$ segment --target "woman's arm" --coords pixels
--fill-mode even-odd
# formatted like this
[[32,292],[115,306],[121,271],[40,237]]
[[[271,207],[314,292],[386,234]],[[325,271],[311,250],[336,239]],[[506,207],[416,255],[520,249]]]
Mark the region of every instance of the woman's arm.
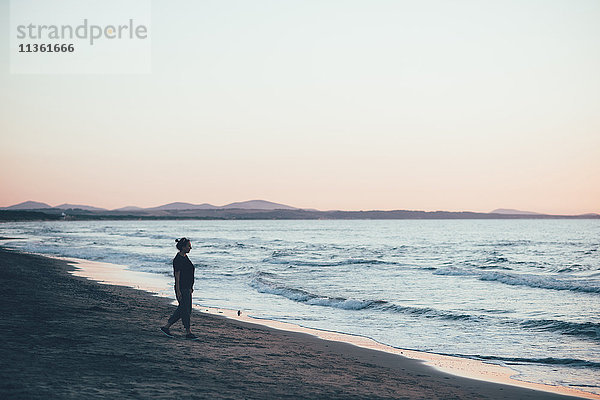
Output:
[[180,276],[181,270],[180,272],[179,270],[174,272],[175,280],[175,285],[176,297],[178,301],[179,301],[181,297],[180,286],[179,281],[180,283]]

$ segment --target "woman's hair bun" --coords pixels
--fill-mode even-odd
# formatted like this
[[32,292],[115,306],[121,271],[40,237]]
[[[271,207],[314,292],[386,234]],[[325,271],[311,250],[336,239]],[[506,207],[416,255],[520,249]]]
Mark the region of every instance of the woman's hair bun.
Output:
[[189,241],[189,239],[183,237],[179,239],[175,239],[176,245],[176,246],[180,251]]

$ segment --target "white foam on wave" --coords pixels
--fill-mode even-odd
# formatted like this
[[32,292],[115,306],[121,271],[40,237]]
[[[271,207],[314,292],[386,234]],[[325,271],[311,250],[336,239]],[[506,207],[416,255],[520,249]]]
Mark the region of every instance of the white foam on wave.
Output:
[[348,310],[359,310],[367,308],[373,305],[376,301],[321,296],[299,289],[285,287],[276,285],[268,282],[261,278],[256,278],[252,280],[251,284],[258,292],[262,293],[271,294],[284,297],[290,300],[310,305],[338,308]]
[[286,287],[269,281],[263,278],[264,273],[260,273],[251,281],[251,286],[261,293],[270,294],[280,296],[296,302],[311,305],[336,308],[346,310],[354,310],[373,309],[385,312],[400,313],[415,316],[423,316],[429,318],[437,318],[449,320],[475,320],[482,317],[471,315],[461,314],[429,308],[424,308],[404,306],[391,303],[386,300],[369,300],[327,296],[315,294],[301,289]]
[[329,307],[333,307],[348,310],[360,310],[369,307],[372,303],[371,301],[367,301],[354,299],[344,299],[326,298],[320,297],[322,298],[315,298],[305,302],[310,305],[316,305]]
[[516,286],[526,286],[534,288],[557,290],[565,290],[589,293],[600,293],[600,282],[576,280],[570,280],[558,279],[554,277],[529,274],[512,274],[494,271],[486,272],[451,267],[437,270],[432,273],[435,275],[460,276],[472,276],[484,281],[495,281],[509,285]]

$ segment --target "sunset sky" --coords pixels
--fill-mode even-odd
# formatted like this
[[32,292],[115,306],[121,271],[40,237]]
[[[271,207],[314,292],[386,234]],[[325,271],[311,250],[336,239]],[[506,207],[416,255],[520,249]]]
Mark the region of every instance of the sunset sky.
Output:
[[478,1],[322,0],[152,1],[152,74],[10,74],[8,0],[0,0],[0,206],[31,200],[57,205],[65,202],[111,208],[133,205],[148,207],[176,201],[221,205],[236,201],[263,199],[305,208],[361,210],[374,209],[466,210],[487,212],[499,207],[565,214],[600,211],[600,0]]

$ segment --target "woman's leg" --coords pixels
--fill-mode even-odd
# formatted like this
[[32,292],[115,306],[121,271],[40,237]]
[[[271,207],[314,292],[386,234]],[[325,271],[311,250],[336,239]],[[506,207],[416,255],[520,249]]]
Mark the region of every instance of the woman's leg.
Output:
[[192,307],[192,295],[190,291],[181,291],[181,301],[180,305],[181,309],[181,316],[182,322],[187,332],[187,333],[191,333],[191,329],[190,318]]
[[167,327],[168,328],[176,322],[182,317],[182,311],[181,313],[182,304],[180,301],[179,304],[177,308],[168,320],[166,328]]
[[187,290],[188,291],[182,290],[180,298],[178,307],[169,319],[166,325],[162,328],[164,333],[164,329],[168,330],[170,327],[180,319],[181,319],[185,329],[188,334],[191,334],[191,329],[190,318],[192,307],[192,296],[191,291]]
[[[183,315],[188,308],[187,306],[187,302],[185,298],[185,295],[187,291],[181,291],[181,296],[178,300],[178,304],[179,303],[177,308],[168,320],[167,324],[164,328],[170,328],[170,326],[177,322],[179,319],[183,318]],[[185,327],[185,323],[184,321],[184,325]],[[191,301],[190,304],[191,306]],[[189,316],[188,319],[189,321]],[[189,327],[189,322],[188,325]]]

